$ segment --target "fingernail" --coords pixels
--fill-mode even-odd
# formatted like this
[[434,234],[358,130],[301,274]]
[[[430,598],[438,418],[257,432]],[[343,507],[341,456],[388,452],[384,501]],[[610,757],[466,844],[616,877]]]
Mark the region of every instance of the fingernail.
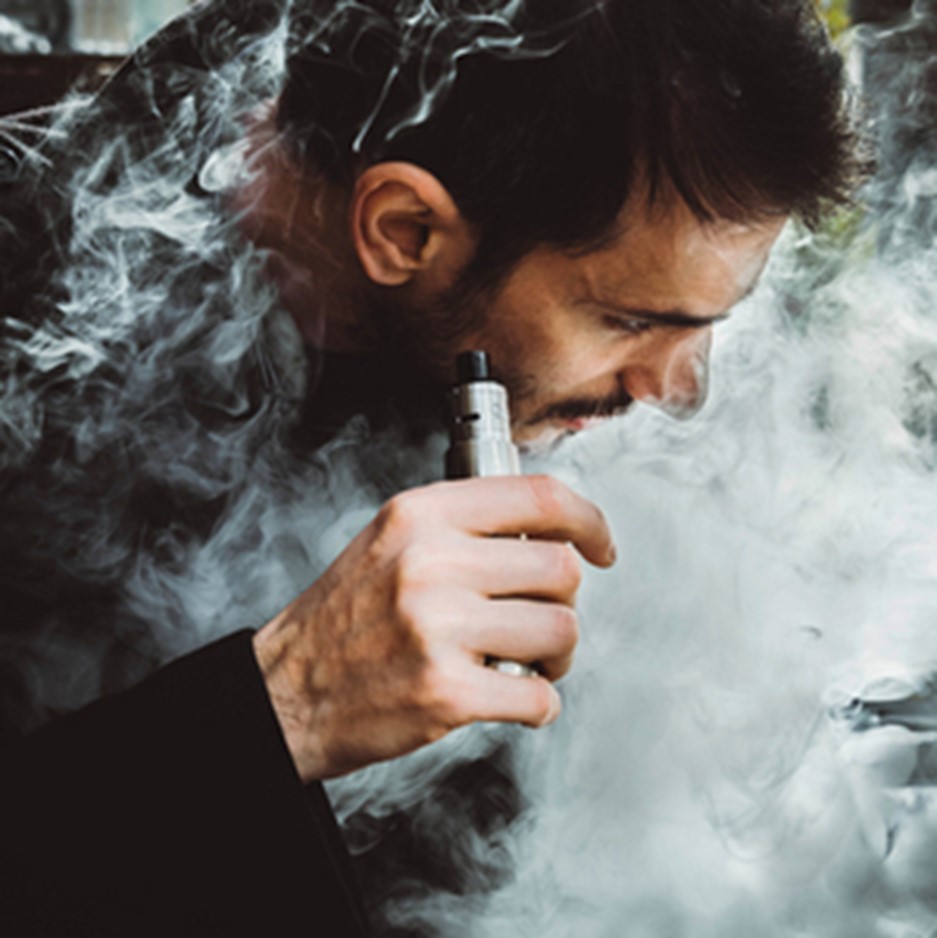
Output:
[[614,543],[609,545],[608,556],[608,565],[610,566],[616,563],[617,557],[617,549]]

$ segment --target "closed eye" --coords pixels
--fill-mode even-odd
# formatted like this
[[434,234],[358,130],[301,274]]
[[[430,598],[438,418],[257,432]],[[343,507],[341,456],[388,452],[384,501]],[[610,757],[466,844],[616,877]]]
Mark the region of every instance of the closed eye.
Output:
[[616,316],[606,315],[604,318],[606,325],[615,330],[630,335],[640,335],[654,328],[655,324],[645,320],[625,318]]

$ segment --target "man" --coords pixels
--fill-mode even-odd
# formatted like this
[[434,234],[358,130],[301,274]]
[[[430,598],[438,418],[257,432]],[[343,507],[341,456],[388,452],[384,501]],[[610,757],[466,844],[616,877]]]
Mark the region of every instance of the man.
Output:
[[[22,167],[4,199],[4,589],[10,611],[6,647],[41,664],[16,670],[6,704],[11,733],[138,676],[205,637],[267,622],[174,662],[122,696],[104,700],[29,737],[9,755],[4,868],[12,933],[135,934],[289,933],[307,927],[332,936],[363,932],[343,845],[318,783],[408,753],[478,720],[544,726],[561,711],[555,682],[570,669],[578,628],[574,606],[582,559],[603,567],[615,562],[613,540],[599,509],[549,477],[437,482],[393,496],[310,588],[309,527],[291,523],[311,488],[328,492],[342,465],[328,441],[351,414],[367,413],[374,427],[402,418],[415,442],[424,433],[458,351],[486,348],[512,396],[515,439],[530,448],[547,445],[644,400],[686,414],[702,401],[711,328],[754,287],[780,229],[792,214],[810,222],[847,194],[857,167],[843,106],[841,69],[806,2],[537,2],[440,5],[380,1],[291,5],[282,85],[283,11],[276,3],[200,7],[145,49],[94,103],[68,112],[36,144],[12,142]],[[87,684],[63,691],[54,664],[85,654]],[[540,663],[542,676],[519,678],[485,666],[490,656]],[[405,858],[389,839],[374,850],[394,870]],[[423,862],[423,882],[454,889],[430,867]]]

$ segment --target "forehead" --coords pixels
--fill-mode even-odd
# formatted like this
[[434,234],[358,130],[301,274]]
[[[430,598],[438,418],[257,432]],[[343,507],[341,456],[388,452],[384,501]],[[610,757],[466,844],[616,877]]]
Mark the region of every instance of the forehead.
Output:
[[579,257],[575,275],[577,289],[596,299],[647,309],[681,309],[692,315],[711,316],[725,311],[752,288],[767,261],[769,252],[786,220],[782,217],[743,223],[720,220],[702,223],[681,200],[661,208],[634,210],[622,214],[620,234],[610,243],[597,251]]

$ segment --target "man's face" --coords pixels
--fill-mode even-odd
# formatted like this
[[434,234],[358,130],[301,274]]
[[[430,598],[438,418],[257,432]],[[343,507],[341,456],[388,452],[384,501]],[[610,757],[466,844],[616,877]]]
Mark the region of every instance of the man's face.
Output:
[[692,413],[704,400],[712,326],[753,289],[785,219],[747,224],[720,222],[702,225],[681,201],[665,210],[631,212],[623,234],[605,248],[576,258],[547,248],[529,253],[495,291],[478,315],[478,324],[461,338],[455,351],[481,348],[490,354],[496,374],[507,385],[511,398],[515,439],[522,444],[548,445],[605,417],[624,411],[637,399],[658,405],[677,415]]

